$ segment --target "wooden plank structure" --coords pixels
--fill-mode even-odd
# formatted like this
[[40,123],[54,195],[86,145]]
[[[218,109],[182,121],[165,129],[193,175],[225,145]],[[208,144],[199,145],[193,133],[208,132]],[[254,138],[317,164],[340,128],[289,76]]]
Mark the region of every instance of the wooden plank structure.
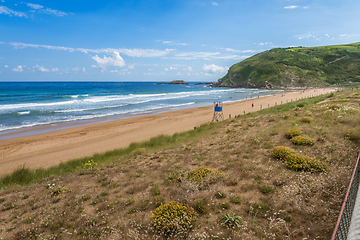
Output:
[[212,120],[212,122],[216,121],[216,122],[224,120],[224,118],[222,108],[222,104],[223,106],[222,102],[214,102],[214,114]]

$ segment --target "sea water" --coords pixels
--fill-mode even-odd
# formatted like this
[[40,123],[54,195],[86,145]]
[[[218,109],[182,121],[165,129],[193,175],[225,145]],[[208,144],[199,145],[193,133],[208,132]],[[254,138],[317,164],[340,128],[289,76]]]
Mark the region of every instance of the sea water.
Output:
[[219,101],[224,103],[242,100],[248,98],[273,94],[278,92],[267,90],[232,88],[211,88],[205,85],[196,85],[196,83],[190,83],[187,85],[181,85],[159,84],[155,82],[0,82],[0,135],[11,131],[33,127],[70,122],[77,122],[92,119],[101,121],[105,118],[118,117],[116,119],[134,116],[141,114],[148,114],[185,108],[209,105]]

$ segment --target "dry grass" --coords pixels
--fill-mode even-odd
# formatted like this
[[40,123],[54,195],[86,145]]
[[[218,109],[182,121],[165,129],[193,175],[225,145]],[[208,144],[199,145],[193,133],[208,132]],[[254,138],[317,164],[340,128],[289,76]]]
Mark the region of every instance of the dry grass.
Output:
[[[108,163],[82,167],[77,172],[57,178],[51,177],[30,186],[4,189],[0,193],[0,237],[7,239],[163,239],[162,235],[151,224],[151,213],[158,207],[174,201],[194,209],[198,216],[193,229],[182,236],[187,239],[330,239],[357,156],[358,145],[350,139],[348,129],[355,129],[358,133],[359,107],[355,92],[344,92],[333,95],[332,99],[351,99],[345,102],[326,101],[300,107],[296,112],[297,118],[311,116],[312,122],[299,122],[297,128],[310,137],[317,140],[313,146],[294,145],[284,136],[285,130],[293,128],[294,110],[264,115],[260,113],[251,114],[217,124],[201,136],[190,141],[155,150],[142,149],[120,157]],[[295,171],[287,168],[285,164],[270,155],[270,150],[277,146],[292,147],[297,154],[303,154],[320,160],[328,166],[327,172],[321,173]],[[188,174],[206,168],[218,174],[206,179],[206,187],[201,188]],[[233,217],[232,228],[224,227],[224,216]],[[235,222],[235,216],[241,217],[241,221]],[[289,114],[291,118],[283,118],[283,114]]]

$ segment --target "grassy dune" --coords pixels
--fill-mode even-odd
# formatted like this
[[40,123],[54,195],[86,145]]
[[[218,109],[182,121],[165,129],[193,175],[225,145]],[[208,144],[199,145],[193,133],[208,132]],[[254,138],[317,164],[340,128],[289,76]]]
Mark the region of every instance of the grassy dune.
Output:
[[341,92],[292,102],[217,123],[205,124],[193,130],[168,136],[160,136],[145,142],[131,144],[127,149],[120,149],[86,158],[71,161],[49,169],[30,170],[24,167],[0,179],[0,237],[7,239],[159,239],[167,238],[198,239],[330,239],[356,160],[360,137],[360,92],[349,89]]

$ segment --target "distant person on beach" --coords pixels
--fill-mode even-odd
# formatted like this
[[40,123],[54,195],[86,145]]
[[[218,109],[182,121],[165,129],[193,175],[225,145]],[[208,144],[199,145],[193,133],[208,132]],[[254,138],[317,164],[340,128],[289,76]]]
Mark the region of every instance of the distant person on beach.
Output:
[[254,108],[254,104],[252,102],[252,108]]

